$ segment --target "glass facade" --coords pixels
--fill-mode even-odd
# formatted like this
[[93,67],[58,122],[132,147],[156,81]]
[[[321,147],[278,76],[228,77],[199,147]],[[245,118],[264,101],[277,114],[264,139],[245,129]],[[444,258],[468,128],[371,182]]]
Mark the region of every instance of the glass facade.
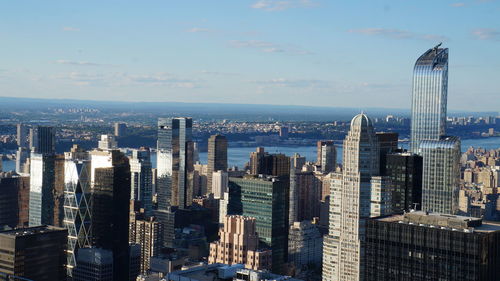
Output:
[[448,214],[454,214],[458,208],[458,198],[460,175],[460,169],[461,143],[459,137],[444,137],[439,140],[425,140],[420,143],[420,149],[423,160],[422,210],[426,211],[430,211]]
[[54,205],[53,191],[54,187],[54,159],[53,155],[46,155],[35,153],[31,153],[30,168],[30,188],[29,211],[29,226],[52,225],[54,219],[53,215]]
[[141,207],[145,209],[145,213],[148,217],[152,215],[152,167],[149,149],[142,149],[138,150],[134,150],[132,153],[132,156],[130,160],[131,174],[131,200],[135,200],[140,202]]
[[437,140],[445,134],[447,103],[448,77],[448,48],[439,48],[439,45],[434,48],[427,51],[417,60],[414,67],[413,80],[412,106],[411,127],[411,151],[418,154],[419,142],[426,139]]

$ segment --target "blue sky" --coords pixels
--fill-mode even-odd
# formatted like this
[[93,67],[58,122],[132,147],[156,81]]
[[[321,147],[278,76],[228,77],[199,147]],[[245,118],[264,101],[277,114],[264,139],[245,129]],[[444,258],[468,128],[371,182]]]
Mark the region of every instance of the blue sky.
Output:
[[75,1],[17,1],[0,1],[0,96],[136,101],[164,101],[369,107],[410,108],[412,67],[419,55],[439,42],[450,49],[449,92],[448,102],[450,110],[499,111],[500,105],[500,0],[386,0],[347,1],[333,0],[211,0]]

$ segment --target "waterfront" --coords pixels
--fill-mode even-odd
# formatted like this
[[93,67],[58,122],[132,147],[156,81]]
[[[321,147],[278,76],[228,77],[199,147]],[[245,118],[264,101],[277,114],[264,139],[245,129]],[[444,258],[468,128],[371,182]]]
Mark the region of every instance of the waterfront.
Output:
[[[291,156],[295,153],[299,153],[301,156],[305,156],[307,161],[316,161],[316,146],[297,146],[293,147],[289,146],[285,147],[281,146],[270,146],[265,148],[265,151],[272,153],[282,153]],[[241,169],[249,160],[249,156],[251,152],[255,151],[256,147],[231,147],[231,143],[229,143],[228,152],[228,163],[229,167],[237,166]],[[492,149],[496,149],[500,148],[500,137],[489,137],[491,138],[469,139],[462,140],[462,151],[464,151],[471,146],[484,148],[489,150]],[[15,170],[15,161],[7,160],[3,160],[3,171]],[[341,145],[337,145],[337,162],[342,163],[342,149]],[[207,162],[207,152],[201,152],[199,155],[201,163],[206,164]],[[154,152],[152,156],[153,167],[156,167],[156,156]],[[404,148],[408,148],[408,142],[401,142],[400,145]]]

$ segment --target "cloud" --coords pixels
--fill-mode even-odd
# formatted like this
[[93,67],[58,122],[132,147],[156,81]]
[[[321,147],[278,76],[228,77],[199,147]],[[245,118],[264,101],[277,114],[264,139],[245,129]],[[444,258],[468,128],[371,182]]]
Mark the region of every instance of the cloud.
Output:
[[186,32],[193,33],[207,33],[215,31],[207,28],[193,27],[193,28],[186,30]]
[[328,86],[329,83],[327,81],[314,79],[297,79],[277,78],[267,80],[258,80],[250,81],[251,83],[260,85],[261,86],[287,87],[288,88],[322,88]]
[[240,75],[237,73],[223,72],[213,71],[205,70],[200,71],[201,74],[209,75],[224,76],[229,76]]
[[285,53],[295,55],[302,55],[313,54],[309,51],[295,46],[284,46],[270,42],[257,40],[234,40],[229,42],[230,46],[234,48],[247,48],[256,49],[261,52],[268,53]]
[[456,2],[458,3],[453,3],[449,5],[452,7],[463,7],[467,4],[460,2]]
[[180,78],[168,73],[138,74],[130,74],[121,72],[111,73],[96,73],[70,72],[56,75],[51,77],[53,79],[63,80],[68,81],[75,85],[82,86],[158,86],[172,88],[196,88],[200,86],[197,80]]
[[92,63],[94,62],[79,61],[61,60],[57,60],[54,62],[58,64],[69,65],[86,66],[103,66],[106,64]]
[[72,32],[77,32],[81,30],[79,28],[71,27],[63,27],[62,31],[63,29],[63,31]]
[[353,33],[367,35],[376,36],[380,36],[393,39],[413,39],[431,41],[448,41],[449,39],[445,36],[429,34],[420,34],[409,31],[396,29],[376,28],[366,28],[364,29],[354,29],[348,30],[349,33]]
[[317,2],[310,0],[258,0],[251,5],[251,8],[258,9],[271,12],[274,11],[281,11],[293,8],[315,7],[319,5]]
[[479,28],[481,29],[476,29],[472,31],[472,34],[476,39],[481,40],[485,40],[500,41],[500,31],[494,29],[486,28]]

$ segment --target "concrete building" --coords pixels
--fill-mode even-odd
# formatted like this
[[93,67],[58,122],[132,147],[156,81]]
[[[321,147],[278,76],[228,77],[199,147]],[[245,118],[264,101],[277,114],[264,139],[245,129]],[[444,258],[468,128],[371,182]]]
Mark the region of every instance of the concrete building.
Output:
[[212,177],[212,188],[211,188],[213,195],[215,199],[221,199],[223,196],[224,192],[227,192],[228,188],[228,173],[225,171],[220,170],[218,171],[214,171]]
[[29,177],[22,177],[18,175],[10,173],[3,173],[0,176],[0,227],[7,226],[11,228],[22,227],[27,226],[28,218],[29,181]]
[[113,255],[111,251],[103,249],[97,248],[82,248],[78,253],[77,258],[78,264],[73,271],[73,281],[113,281]]
[[270,249],[259,249],[259,238],[256,232],[256,219],[248,217],[231,215],[225,217],[223,226],[219,232],[219,240],[210,244],[210,252],[208,260],[209,264],[218,263],[223,263],[231,265],[236,264],[244,264],[246,268],[257,270],[266,269],[271,269],[272,257]]
[[486,222],[476,218],[418,211],[406,213],[402,215],[394,215],[374,218],[367,220],[366,241],[366,269],[364,273],[364,280],[399,280],[403,281],[422,280],[449,280],[466,281],[497,280],[500,263],[500,254],[498,250],[500,246],[500,223]]
[[121,137],[125,135],[127,129],[127,125],[124,123],[115,123],[114,126],[114,136],[117,137]]
[[321,171],[326,174],[330,173],[335,171],[336,167],[337,151],[333,140],[326,140],[324,141],[317,141],[317,165],[321,165]]
[[321,268],[322,258],[323,238],[316,225],[313,224],[309,221],[304,221],[300,222],[295,222],[290,226],[288,248],[288,262],[294,265],[298,269],[304,269],[308,266],[313,265],[318,267],[316,268]]
[[131,180],[131,199],[139,202],[141,208],[143,208],[146,215],[149,216],[153,215],[152,200],[152,179],[152,166],[150,152],[149,148],[140,148],[142,149],[132,151],[132,157],[130,158]]
[[66,281],[66,260],[67,230],[61,228],[50,226],[36,226],[38,227],[22,228],[0,232],[0,272],[38,281]]
[[[219,135],[212,135],[208,140],[208,154],[207,177],[207,193],[216,193],[211,189],[213,188],[212,183],[213,173],[217,171],[221,171],[226,172],[228,167],[227,160],[227,140],[225,136]],[[220,198],[220,193],[219,196],[215,198]]]

